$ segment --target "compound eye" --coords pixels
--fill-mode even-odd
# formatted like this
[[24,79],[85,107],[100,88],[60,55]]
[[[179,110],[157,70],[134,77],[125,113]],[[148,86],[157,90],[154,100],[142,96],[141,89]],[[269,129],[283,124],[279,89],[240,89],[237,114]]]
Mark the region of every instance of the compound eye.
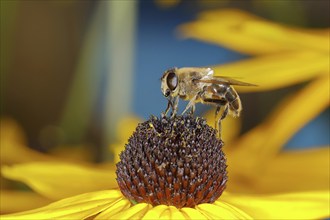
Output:
[[167,79],[167,85],[171,91],[175,90],[175,87],[176,89],[178,83],[178,79],[175,73],[174,72],[170,72],[168,75],[166,81]]

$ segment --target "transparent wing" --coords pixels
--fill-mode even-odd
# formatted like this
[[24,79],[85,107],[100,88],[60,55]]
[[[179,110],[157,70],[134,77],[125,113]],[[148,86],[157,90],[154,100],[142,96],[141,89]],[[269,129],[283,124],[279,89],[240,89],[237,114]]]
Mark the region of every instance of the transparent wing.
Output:
[[212,78],[206,78],[196,79],[197,82],[208,83],[217,84],[221,84],[225,83],[230,85],[245,86],[257,86],[257,85],[240,81],[233,79],[229,77],[221,76],[212,76]]

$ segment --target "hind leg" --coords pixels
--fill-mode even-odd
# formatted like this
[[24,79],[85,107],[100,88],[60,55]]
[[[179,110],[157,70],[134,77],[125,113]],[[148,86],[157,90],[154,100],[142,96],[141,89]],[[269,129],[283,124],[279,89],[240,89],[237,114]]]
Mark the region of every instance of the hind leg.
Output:
[[217,131],[218,129],[218,115],[221,109],[221,105],[219,105],[216,107],[215,116],[215,125],[214,126]]
[[[216,129],[218,130],[218,136],[220,140],[221,138],[222,127],[221,123],[222,121],[228,114],[229,109],[229,105],[227,104],[226,103],[225,108],[221,116],[217,121],[217,125]],[[217,120],[217,116],[220,111],[221,107],[222,106],[217,106],[216,113],[216,118]]]

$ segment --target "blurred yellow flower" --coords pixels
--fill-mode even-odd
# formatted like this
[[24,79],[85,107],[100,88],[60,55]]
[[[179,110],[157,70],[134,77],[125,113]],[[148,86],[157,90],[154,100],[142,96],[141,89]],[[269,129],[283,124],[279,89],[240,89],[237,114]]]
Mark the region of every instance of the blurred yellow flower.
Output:
[[[43,153],[33,150],[27,145],[27,141],[23,130],[19,124],[14,120],[10,118],[1,118],[0,123],[0,131],[1,135],[0,144],[1,145],[0,152],[0,160],[1,164],[12,164],[25,163],[33,161],[69,161],[79,163],[87,163],[91,161],[91,155],[87,153],[85,146],[58,146],[52,150],[47,154]],[[65,152],[62,150],[65,149]]]
[[[0,131],[1,135],[0,144],[0,156],[1,166],[6,165],[26,163],[40,161],[55,162],[67,164],[66,171],[67,172],[75,173],[75,179],[80,182],[83,178],[90,181],[91,176],[92,177],[98,178],[98,168],[94,174],[88,174],[88,169],[94,169],[92,168],[88,168],[88,162],[83,160],[82,158],[86,159],[86,151],[83,151],[80,147],[80,152],[66,151],[67,156],[56,153],[56,157],[54,154],[46,154],[35,151],[28,147],[25,135],[20,125],[12,119],[8,118],[1,118],[0,123]],[[39,207],[48,204],[57,199],[67,197],[67,194],[61,196],[58,192],[55,196],[41,190],[36,192],[29,191],[25,188],[8,181],[1,175],[0,211],[0,213],[8,213],[22,211]],[[73,185],[66,182],[61,185],[61,183],[49,184],[47,187],[47,182],[45,178],[45,182],[44,184],[46,189],[67,188],[71,185],[72,189],[68,189],[73,193],[70,195],[76,195]],[[85,163],[86,169],[82,176],[79,176],[79,172],[82,168],[80,167]],[[65,172],[61,171],[58,178],[62,178],[65,176]],[[112,172],[109,177],[114,179],[116,175]],[[78,163],[81,165],[69,164],[71,162]],[[53,176],[50,178],[55,178],[56,173],[52,172]],[[48,169],[44,172],[50,174]],[[24,168],[29,170],[29,165]],[[110,169],[114,169],[112,164]],[[106,189],[109,189],[108,183]],[[114,180],[112,184],[116,184]],[[69,156],[74,153],[74,156]]]

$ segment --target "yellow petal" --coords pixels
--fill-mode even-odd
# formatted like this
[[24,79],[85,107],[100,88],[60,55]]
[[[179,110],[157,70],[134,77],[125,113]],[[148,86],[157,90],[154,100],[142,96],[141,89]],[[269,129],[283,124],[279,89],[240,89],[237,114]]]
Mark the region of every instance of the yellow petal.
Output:
[[239,220],[239,218],[248,219],[252,219],[251,215],[250,217],[249,215],[238,208],[227,203],[223,201],[215,201],[214,204],[215,205],[219,207],[221,207],[221,208],[233,213]]
[[51,203],[51,200],[41,196],[36,193],[32,192],[25,191],[3,190],[1,190],[0,195],[0,210],[1,214],[5,214],[9,213],[25,211],[31,209],[37,208],[48,204]]
[[194,208],[187,208],[185,207],[181,209],[181,211],[186,217],[187,215],[187,219],[194,219],[199,220],[208,219],[207,216],[204,215],[199,211]]
[[295,52],[276,54],[253,58],[223,65],[213,67],[216,75],[222,75],[240,79],[241,80],[258,85],[256,86],[248,86],[234,87],[241,92],[255,92],[273,90],[273,89],[282,88],[309,80],[321,75],[329,76],[329,56],[322,54],[309,51],[298,51],[300,52]]
[[274,111],[266,122],[265,128],[268,128],[268,134],[266,134],[268,140],[267,149],[264,147],[260,149],[259,153],[262,155],[273,155],[278,152],[285,143],[297,132],[305,125],[328,107],[330,98],[329,93],[329,75],[325,75],[325,77],[321,77],[311,83],[292,97],[287,97]]
[[186,208],[178,209],[174,206],[158,205],[149,210],[146,214],[142,219],[207,219],[206,216],[202,215],[200,212],[193,208]]
[[197,20],[197,21],[187,23],[180,26],[179,31],[183,36],[221,45],[228,48],[244,53],[251,54],[258,54],[273,53],[294,50],[313,50],[324,53],[329,53],[329,43],[327,35],[314,34],[310,29],[301,29],[283,26],[266,20],[246,12],[235,9],[226,9],[224,10],[212,10],[201,13]]
[[166,209],[167,211],[168,206],[164,205],[159,205],[154,207],[149,210],[148,211],[148,212],[141,218],[145,220],[150,219],[159,219],[162,214]]
[[179,220],[181,219],[185,219],[187,218],[183,215],[184,214],[180,212],[180,210],[173,206],[169,206],[169,210],[171,214],[171,218],[169,218],[174,220],[177,219]]
[[260,192],[268,193],[279,192],[301,191],[312,190],[324,190],[329,189],[330,173],[329,154],[330,156],[329,146],[328,146],[317,149],[312,149],[282,153],[269,162],[263,174],[259,176],[258,180],[255,183],[255,188]]
[[[196,206],[196,209],[200,211],[204,216],[205,214],[208,218],[215,219],[248,219],[246,218],[250,216],[249,215],[240,210],[239,212],[235,211],[232,209],[226,204],[224,204],[221,206],[213,204],[204,203]],[[250,219],[252,218],[247,218]]]
[[[229,117],[222,121],[222,133],[221,137],[222,139],[225,143],[229,143],[233,140],[237,138],[240,132],[241,126],[241,118],[237,118]],[[207,111],[204,115],[205,119],[206,117],[207,123],[208,125],[214,128],[215,126],[215,109],[214,109]]]
[[117,202],[111,204],[111,206],[100,214],[96,216],[95,220],[110,219],[110,217],[118,213],[127,209],[131,206],[131,203],[126,199],[122,199],[118,201],[115,201]]
[[101,191],[90,193],[80,195],[66,199],[61,200],[44,207],[24,212],[1,216],[1,219],[85,219],[98,213],[108,208],[108,207],[122,199],[121,191],[115,190],[107,190],[105,191]]
[[168,210],[168,206],[166,210],[161,213],[163,214],[161,214],[159,219],[162,220],[167,220],[171,218],[171,213],[169,209]]
[[310,192],[294,193],[274,195],[260,196],[262,195],[254,196],[237,195],[226,193],[223,194],[219,202],[222,200],[242,210],[243,210],[251,216],[256,219],[318,219],[325,218],[329,216],[329,193],[328,189],[327,191],[318,191]]
[[330,180],[329,159],[329,146],[297,151],[282,152],[265,164],[262,172],[258,172],[256,176],[243,176],[237,173],[235,167],[233,172],[229,172],[233,175],[230,176],[230,184],[227,185],[227,190],[231,192],[240,193],[271,193],[299,191],[320,190],[328,189]]
[[272,42],[262,41],[254,37],[242,34],[241,28],[242,28],[239,24],[223,23],[217,23],[206,21],[194,21],[179,26],[178,29],[181,38],[191,38],[206,42],[215,44],[220,45],[226,48],[237,51],[241,53],[248,54],[257,55],[269,53],[275,53],[284,51],[288,48],[280,44],[273,44]]
[[329,40],[328,36],[324,36],[316,34],[308,33],[308,30],[302,30],[286,27],[270,22],[258,20],[259,21],[251,21],[246,23],[244,27],[244,32],[259,39],[271,42],[278,44],[286,45],[288,49],[307,50],[312,50],[328,54],[329,52]]
[[146,212],[152,208],[153,207],[149,204],[145,203],[140,203],[118,213],[114,215],[109,215],[109,219],[140,219],[144,216]]
[[117,187],[115,170],[107,170],[99,169],[66,163],[47,162],[37,162],[31,163],[3,167],[2,172],[5,177],[14,180],[21,181],[30,186],[34,190],[44,196],[54,199],[59,199],[82,193],[112,188]]
[[236,143],[231,143],[234,147],[229,149],[226,153],[228,158],[228,169],[232,175],[241,175],[251,179],[256,178],[263,170],[268,161],[278,153],[286,142],[301,128],[325,109],[329,104],[329,79],[327,75],[312,82],[292,97],[289,97],[281,103],[280,103],[278,107],[265,122],[249,132],[238,140]]

